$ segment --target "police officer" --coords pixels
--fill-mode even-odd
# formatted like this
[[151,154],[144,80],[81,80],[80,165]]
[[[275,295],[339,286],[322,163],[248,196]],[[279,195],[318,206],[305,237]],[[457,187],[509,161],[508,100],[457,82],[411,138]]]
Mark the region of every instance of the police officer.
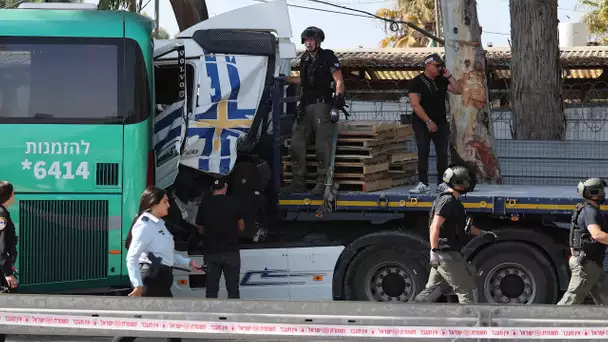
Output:
[[[141,196],[138,213],[134,220],[126,241],[126,247],[128,251],[126,259],[126,264],[130,280],[134,288],[128,296],[133,297],[172,297],[171,288],[173,281],[173,274],[172,267],[176,264],[190,265],[197,272],[202,268],[189,258],[185,257],[174,252],[174,240],[172,235],[166,227],[162,217],[168,215],[169,201],[165,191],[150,185]],[[115,337],[113,341],[134,341],[135,337]],[[178,338],[173,338],[169,341],[182,341]]]
[[215,179],[211,186],[213,192],[212,196],[202,201],[197,214],[196,222],[203,237],[204,245],[204,258],[206,266],[206,298],[218,298],[219,287],[222,271],[224,275],[228,298],[235,299],[240,298],[239,285],[241,260],[240,259],[239,234],[243,232],[245,227],[242,213],[235,198],[227,196],[228,183],[222,179]]
[[[330,162],[332,138],[333,134],[331,112],[332,106],[337,109],[343,109],[345,105],[344,96],[344,83],[339,61],[333,51],[328,49],[323,49],[319,46],[325,37],[323,30],[312,26],[305,29],[301,35],[301,42],[306,46],[306,51],[302,54],[300,64],[300,78],[287,77],[286,82],[294,84],[301,84],[302,91],[296,117],[292,129],[292,134],[290,150],[292,165],[293,178],[291,184],[283,191],[289,193],[307,192],[305,176],[307,167],[306,156],[309,138],[314,134],[316,141],[316,157],[318,162],[316,184],[310,193],[314,195],[320,195],[324,193],[325,176]],[[335,81],[335,94],[332,98],[332,81]]]
[[[17,254],[16,248],[17,244],[16,228],[10,216],[8,209],[15,201],[14,188],[12,184],[6,181],[0,181],[0,269],[2,272],[2,292],[15,292],[18,286],[18,282],[15,276],[15,272],[14,263],[16,262]],[[6,335],[0,334],[0,341],[5,341]]]
[[464,207],[460,200],[460,196],[470,190],[471,180],[468,170],[461,166],[452,166],[443,173],[443,180],[447,185],[447,190],[439,195],[434,202],[429,215],[430,227],[430,243],[431,247],[430,258],[431,270],[425,289],[416,296],[414,302],[429,302],[439,298],[438,293],[445,288],[446,282],[458,297],[459,304],[474,303],[475,275],[471,271],[461,251],[464,245],[465,234],[477,235],[495,239],[497,235],[492,232],[482,230],[470,224]]
[[599,206],[606,202],[605,195],[606,182],[598,178],[591,178],[578,183],[577,193],[585,199],[585,203],[572,214],[569,242],[571,253],[569,260],[569,267],[571,271],[571,278],[567,291],[557,305],[564,305],[581,304],[590,293],[596,304],[603,305],[608,304],[608,278],[604,271],[603,263],[608,242],[608,235],[604,230],[604,218]]

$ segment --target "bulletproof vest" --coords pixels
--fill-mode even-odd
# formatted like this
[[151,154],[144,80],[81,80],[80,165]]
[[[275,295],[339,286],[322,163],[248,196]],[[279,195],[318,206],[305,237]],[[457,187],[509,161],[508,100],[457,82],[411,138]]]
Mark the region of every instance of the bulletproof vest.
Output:
[[332,95],[331,83],[333,79],[330,69],[328,54],[330,51],[319,49],[316,58],[314,58],[307,53],[303,54],[300,61],[301,70],[300,71],[301,78],[302,96],[303,101],[311,101],[321,99],[328,101],[331,99]]
[[[466,218],[466,213],[464,208],[461,203],[459,207],[455,207],[458,209],[452,209],[455,211],[450,213],[440,228],[439,239],[439,249],[444,250],[449,250],[460,251],[464,245]],[[429,219],[429,228],[435,215],[436,205],[439,199],[445,196],[450,196],[455,199],[450,192],[443,192],[437,197],[432,206]]]
[[592,237],[590,232],[588,231],[586,222],[580,222],[580,214],[585,210],[600,210],[586,203],[576,210],[571,217],[571,225],[569,235],[569,246],[577,252],[584,251],[587,259],[602,265],[605,255],[606,245],[596,241]]

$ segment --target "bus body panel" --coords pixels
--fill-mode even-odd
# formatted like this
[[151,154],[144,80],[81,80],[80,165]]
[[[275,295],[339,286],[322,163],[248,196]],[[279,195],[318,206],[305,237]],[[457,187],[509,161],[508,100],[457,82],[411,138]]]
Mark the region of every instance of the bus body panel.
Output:
[[[16,186],[17,202],[11,209],[11,215],[15,221],[19,237],[17,265],[22,293],[84,290],[123,285],[128,280],[124,268],[123,240],[138,209],[139,198],[147,184],[148,157],[151,147],[152,107],[153,103],[152,20],[136,14],[117,11],[91,11],[14,9],[0,11],[0,42],[5,47],[0,56],[0,92],[5,98],[4,104],[0,99],[0,134],[11,137],[0,149],[4,157],[0,162],[0,171]],[[9,93],[13,83],[23,88],[20,94]],[[13,82],[14,75],[20,76],[21,84]]]

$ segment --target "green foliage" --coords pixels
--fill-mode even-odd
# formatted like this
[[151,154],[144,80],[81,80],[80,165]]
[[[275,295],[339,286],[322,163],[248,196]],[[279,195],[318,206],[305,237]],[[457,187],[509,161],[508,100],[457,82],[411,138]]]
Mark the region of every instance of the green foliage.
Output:
[[583,21],[587,26],[590,33],[596,41],[606,44],[608,43],[608,0],[579,0],[579,4],[582,5],[586,12],[583,17]]

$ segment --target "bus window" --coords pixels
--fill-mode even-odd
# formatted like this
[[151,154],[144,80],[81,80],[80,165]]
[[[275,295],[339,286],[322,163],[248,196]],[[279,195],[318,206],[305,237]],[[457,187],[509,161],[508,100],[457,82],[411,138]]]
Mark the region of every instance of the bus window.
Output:
[[[179,101],[179,69],[177,64],[161,64],[155,66],[155,74],[156,104],[167,106]],[[187,99],[188,103],[187,108],[188,113],[192,112],[194,77],[194,67],[190,64],[186,64],[187,94]]]
[[142,53],[136,42],[131,40],[108,38],[5,37],[0,37],[0,44],[3,48],[0,52],[0,123],[123,123],[123,119],[127,121],[141,121],[150,115],[150,96]]

